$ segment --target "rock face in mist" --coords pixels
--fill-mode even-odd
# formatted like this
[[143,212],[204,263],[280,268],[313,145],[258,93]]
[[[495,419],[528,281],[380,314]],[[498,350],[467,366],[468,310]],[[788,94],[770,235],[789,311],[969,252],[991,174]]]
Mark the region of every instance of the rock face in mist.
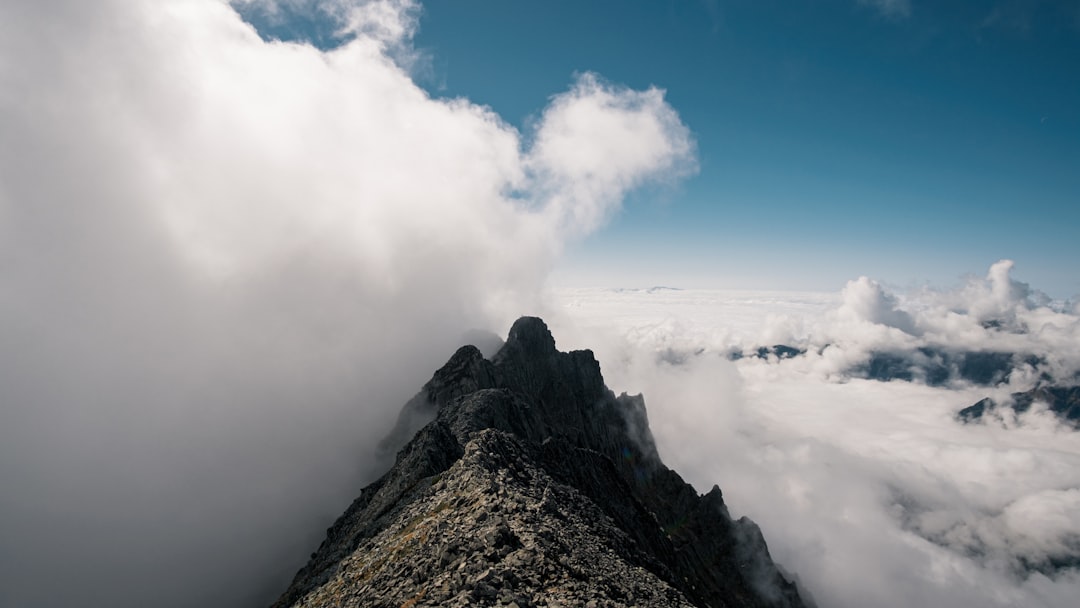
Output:
[[[953,351],[938,347],[926,347],[905,350],[872,351],[866,360],[856,364],[846,371],[852,376],[885,382],[892,381],[920,382],[932,386],[943,386],[953,382],[965,382],[982,386],[994,386],[1008,381],[1013,372],[1019,369],[1033,369],[1045,362],[1037,356],[1012,352]],[[807,355],[807,350],[780,344],[772,346],[728,353],[727,358],[734,361],[746,358],[767,359],[771,357],[780,362]],[[664,359],[669,362],[680,363],[686,358],[669,354]]]
[[958,412],[957,418],[966,423],[982,420],[987,413],[996,409],[1005,408],[1019,414],[1029,411],[1035,403],[1042,403],[1062,421],[1080,431],[1080,386],[1064,387],[1047,387],[1043,386],[1025,392],[1013,393],[1008,402],[998,403],[988,397]]
[[748,519],[732,520],[717,486],[702,496],[659,461],[641,396],[614,395],[604,384],[599,367],[591,351],[558,352],[546,325],[538,318],[521,318],[513,325],[506,343],[489,361],[473,346],[461,347],[405,408],[387,448],[427,415],[429,421],[399,450],[390,472],[365,489],[328,531],[327,537],[274,607],[305,606],[628,606],[803,607],[796,589],[774,566],[758,527]]
[[942,386],[956,379],[983,386],[992,386],[1007,381],[1014,370],[1026,366],[1033,368],[1041,362],[1036,356],[1005,352],[953,352],[939,348],[923,347],[910,351],[874,352],[866,363],[855,370],[860,375],[869,379],[884,381],[898,380],[907,381],[920,381],[931,386]]
[[746,358],[768,359],[771,355],[780,360],[785,360],[804,355],[806,354],[806,350],[780,344],[769,347],[761,346],[755,350],[745,351],[736,351],[728,353],[727,359],[735,361]]

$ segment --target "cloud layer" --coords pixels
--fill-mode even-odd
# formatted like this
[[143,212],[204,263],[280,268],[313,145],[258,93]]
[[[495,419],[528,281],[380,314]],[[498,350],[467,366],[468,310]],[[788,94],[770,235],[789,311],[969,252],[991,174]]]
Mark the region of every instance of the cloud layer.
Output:
[[418,9],[412,1],[292,2],[289,8],[335,19],[343,45],[325,52],[306,44],[265,41],[227,2],[214,0],[109,0],[102,2],[14,0],[0,6],[0,331],[0,604],[27,606],[262,606],[281,590],[328,525],[372,474],[372,451],[403,403],[471,327],[502,328],[530,308],[563,244],[600,226],[630,188],[693,171],[691,135],[657,90],[631,91],[586,73],[553,98],[533,130],[522,135],[490,110],[461,99],[434,99],[414,84],[404,64]]
[[[988,395],[999,397],[1043,383],[1075,384],[1080,364],[1080,318],[1069,303],[1052,302],[1010,276],[1012,262],[1004,260],[955,289],[895,293],[869,278],[853,279],[838,295],[690,290],[563,290],[554,292],[550,317],[560,348],[595,347],[609,385],[618,390],[643,391],[662,457],[701,490],[718,482],[734,514],[750,516],[761,525],[773,554],[823,606],[1072,606],[1080,589],[1080,520],[1076,518],[1080,475],[1080,435],[1043,410],[976,424],[960,424],[955,413]],[[1038,363],[1016,370],[1001,385],[978,385],[956,374],[933,387],[917,374],[908,381],[863,379],[863,367],[876,352],[916,353],[1024,352],[1037,356]],[[784,360],[774,355],[729,360],[730,354],[778,344],[796,345],[806,353]]]

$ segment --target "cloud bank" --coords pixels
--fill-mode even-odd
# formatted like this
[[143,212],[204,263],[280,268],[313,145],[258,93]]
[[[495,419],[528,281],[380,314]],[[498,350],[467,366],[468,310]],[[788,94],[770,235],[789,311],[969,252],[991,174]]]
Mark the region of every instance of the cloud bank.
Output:
[[[1080,364],[1080,316],[1069,302],[1053,302],[1011,277],[1012,261],[995,262],[985,277],[974,277],[955,289],[894,292],[866,277],[854,279],[838,294],[715,291],[577,289],[554,291],[550,316],[560,348],[595,347],[609,386],[643,394],[663,459],[701,490],[718,482],[734,515],[748,515],[760,524],[773,554],[823,606],[1072,606],[1080,590],[1080,520],[1076,517],[1080,482],[1080,434],[1043,409],[967,425],[955,419],[958,411],[987,396],[1001,397],[1042,384],[1075,385]],[[882,352],[930,358],[965,353],[1028,353],[1035,363],[1009,359],[1018,369],[984,383],[966,379],[954,368],[942,382],[931,383],[924,375],[883,381],[866,378],[866,363]],[[796,345],[804,353],[790,358],[746,356],[732,362],[729,355],[776,344]]]
[[629,190],[651,180],[670,180],[693,170],[693,140],[659,90],[631,91],[586,73],[554,97],[531,131],[520,134],[489,109],[462,99],[434,99],[413,83],[406,65],[419,7],[409,0],[244,2],[246,9],[307,11],[334,21],[342,44],[325,52],[306,44],[264,40],[227,2],[215,0],[107,0],[103,2],[13,0],[0,5],[0,335],[0,602],[12,606],[263,606],[279,592],[330,523],[369,477],[375,445],[407,398],[449,354],[469,327],[502,328],[534,303],[547,272],[566,242],[599,227]]

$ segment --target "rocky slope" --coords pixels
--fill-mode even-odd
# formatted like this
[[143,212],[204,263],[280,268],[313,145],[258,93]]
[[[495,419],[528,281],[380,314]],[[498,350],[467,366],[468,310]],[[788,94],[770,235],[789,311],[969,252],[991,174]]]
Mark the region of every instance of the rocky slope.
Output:
[[1057,416],[1064,423],[1080,431],[1080,386],[1057,387],[1053,386],[1041,386],[1024,392],[1013,393],[1008,400],[998,403],[992,399],[986,398],[960,411],[956,416],[961,422],[969,423],[982,420],[988,412],[999,410],[1010,410],[1017,414],[1027,412],[1037,403],[1045,404],[1048,411]]
[[795,587],[775,568],[757,525],[745,518],[732,520],[717,486],[702,496],[659,461],[641,396],[614,395],[604,384],[599,365],[590,351],[559,352],[543,320],[525,317],[514,323],[505,345],[489,361],[473,346],[462,346],[403,409],[399,424],[384,445],[400,449],[388,474],[366,488],[335,524],[274,607],[309,606],[630,606],[803,607]]

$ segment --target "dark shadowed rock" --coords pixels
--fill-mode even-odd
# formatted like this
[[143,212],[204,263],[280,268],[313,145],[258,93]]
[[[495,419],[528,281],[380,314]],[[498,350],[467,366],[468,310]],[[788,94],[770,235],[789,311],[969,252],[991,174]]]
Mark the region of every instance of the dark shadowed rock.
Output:
[[736,361],[745,358],[769,359],[770,355],[775,357],[780,360],[785,360],[804,355],[808,352],[804,349],[801,349],[782,344],[778,344],[770,347],[760,346],[756,350],[744,351],[733,351],[727,354],[728,360]]
[[931,386],[941,386],[953,381],[963,381],[982,386],[992,386],[1008,381],[1014,370],[1023,367],[1034,367],[1043,362],[1036,356],[1008,352],[954,351],[931,347],[923,347],[908,351],[884,351],[872,353],[868,361],[852,370],[857,375],[870,379],[882,381],[918,381]]
[[974,404],[959,411],[957,415],[957,419],[965,423],[969,423],[981,421],[986,413],[994,408],[996,404],[994,400],[990,398],[984,398]]
[[476,346],[467,345],[458,349],[448,362],[424,385],[420,392],[403,406],[395,425],[387,437],[380,442],[378,451],[380,459],[388,466],[387,460],[400,449],[422,428],[434,418],[439,408],[459,396],[494,386],[494,378],[491,374],[488,363]]
[[475,345],[485,358],[489,358],[493,356],[500,350],[504,343],[500,336],[493,332],[475,329],[466,332],[463,336],[462,340],[462,344]]
[[[605,385],[592,351],[559,352],[543,320],[526,317],[515,322],[505,345],[488,361],[473,347],[462,347],[403,409],[402,418],[385,445],[401,444],[391,471],[366,489],[327,532],[327,537],[275,606],[613,606],[803,606],[794,585],[782,576],[771,559],[760,530],[749,519],[732,520],[718,487],[702,496],[659,460],[641,396],[614,395]],[[401,439],[423,417],[428,419],[410,439]]]
[[1025,392],[1013,393],[1008,401],[997,403],[992,399],[986,398],[960,411],[956,417],[961,421],[967,423],[980,421],[990,412],[996,409],[1005,409],[1020,414],[1028,411],[1037,403],[1044,403],[1049,410],[1065,423],[1080,430],[1080,386],[1062,387],[1051,387],[1043,386]]
[[[971,351],[958,351],[937,347],[925,346],[913,349],[870,352],[869,357],[846,370],[853,376],[880,381],[895,381],[918,382],[933,386],[942,386],[954,382],[965,382],[982,386],[992,386],[1007,382],[1016,369],[1036,368],[1046,362],[1038,356],[1023,353]],[[808,351],[784,345],[776,345],[769,347],[763,346],[753,350],[728,352],[727,359],[734,360],[749,358],[787,360],[805,355]]]

